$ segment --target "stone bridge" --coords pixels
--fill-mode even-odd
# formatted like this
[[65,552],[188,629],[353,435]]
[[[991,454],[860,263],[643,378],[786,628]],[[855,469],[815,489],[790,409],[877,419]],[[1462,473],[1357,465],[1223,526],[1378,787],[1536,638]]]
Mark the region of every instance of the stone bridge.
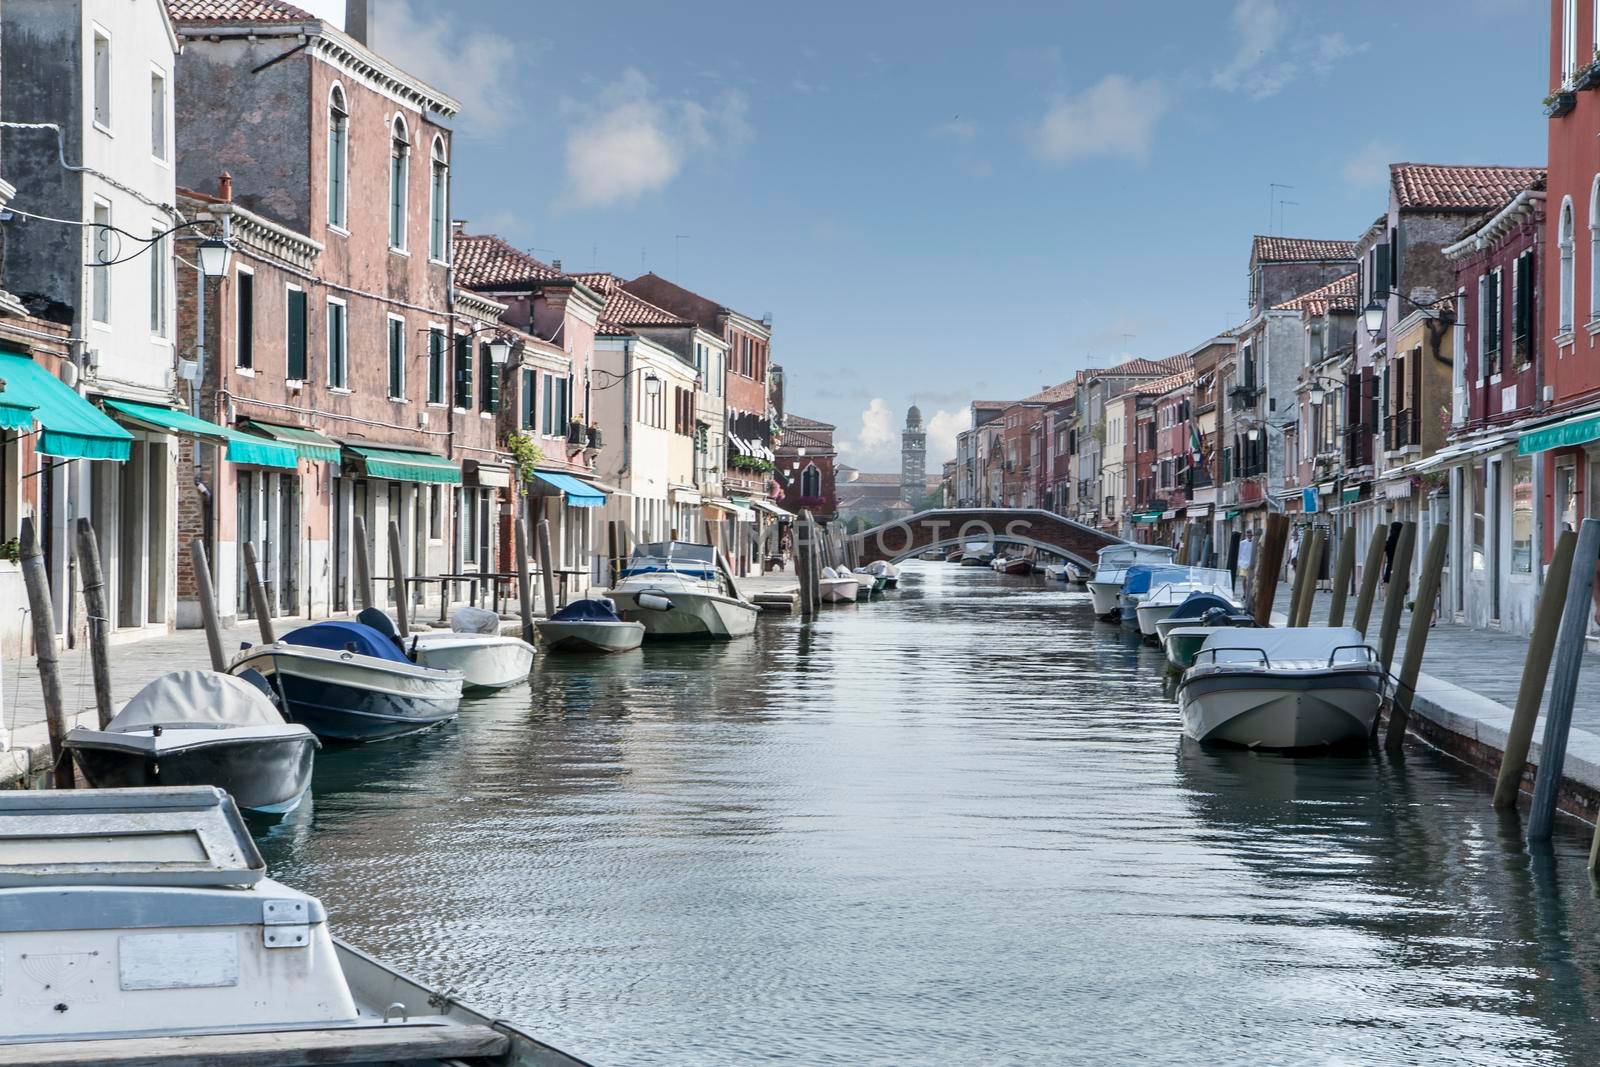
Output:
[[880,559],[895,562],[933,550],[948,551],[969,542],[983,542],[991,547],[1009,545],[1031,547],[1093,568],[1100,549],[1125,542],[1118,537],[1046,510],[1034,509],[980,508],[932,509],[852,535],[860,566]]

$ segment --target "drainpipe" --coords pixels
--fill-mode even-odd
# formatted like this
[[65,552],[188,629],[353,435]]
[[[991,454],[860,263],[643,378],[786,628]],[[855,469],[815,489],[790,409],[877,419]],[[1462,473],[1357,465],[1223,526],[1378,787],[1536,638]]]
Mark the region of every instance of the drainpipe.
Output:
[[633,343],[631,339],[625,339],[623,349],[624,372],[622,401],[623,405],[623,447],[622,462],[619,472],[619,480],[631,470],[631,445],[633,418],[632,391],[632,349]]

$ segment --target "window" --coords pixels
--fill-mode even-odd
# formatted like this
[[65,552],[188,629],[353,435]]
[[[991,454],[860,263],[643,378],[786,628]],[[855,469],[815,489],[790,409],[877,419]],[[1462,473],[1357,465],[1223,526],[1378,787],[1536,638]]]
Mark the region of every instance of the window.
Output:
[[393,316],[387,319],[388,395],[391,400],[405,400],[405,319]]
[[457,409],[470,410],[473,402],[472,375],[472,361],[471,338],[467,335],[457,335],[455,346],[455,386],[453,402]]
[[337,85],[331,90],[329,107],[327,164],[328,210],[328,224],[341,229],[347,228],[348,150],[349,114],[343,89]]
[[1479,278],[1479,381],[1499,375],[1501,368],[1501,323],[1502,301],[1501,272],[1498,268]]
[[111,41],[109,35],[97,28],[94,32],[93,47],[93,111],[95,124],[106,129],[110,128],[112,119],[111,54]]
[[330,387],[343,389],[348,387],[347,364],[347,334],[346,307],[343,301],[330,298],[327,305],[327,380]]
[[1482,573],[1486,568],[1486,473],[1487,461],[1480,461],[1469,466],[1470,481],[1471,535],[1471,570]]
[[307,319],[307,295],[303,290],[290,285],[287,290],[286,351],[286,376],[289,381],[302,382],[307,379],[307,352],[308,348]]
[[444,331],[433,325],[429,330],[429,353],[427,402],[431,404],[444,404],[445,359],[446,345]]
[[110,271],[109,263],[113,258],[111,225],[112,221],[110,204],[97,200],[93,207],[93,217],[94,227],[91,235],[92,261],[95,265],[91,269],[91,314],[94,322],[109,323]]
[[1511,349],[1514,356],[1514,366],[1519,369],[1533,361],[1533,284],[1534,259],[1532,249],[1520,254],[1513,264],[1513,315]]
[[1577,0],[1562,0],[1561,55],[1561,80],[1563,84],[1569,83],[1578,68],[1577,57],[1578,51]]
[[712,379],[714,386],[714,395],[720,398],[723,394],[724,364],[724,353],[718,350],[713,353]]
[[802,472],[801,481],[801,498],[814,501],[822,496],[821,481],[821,474],[815,464],[809,462]]
[[541,432],[547,436],[564,436],[569,420],[569,382],[566,377],[547,374],[544,377],[544,394],[542,408]]
[[152,242],[146,253],[149,258],[149,320],[151,336],[165,339],[168,331],[169,280],[170,253],[168,249],[167,226],[162,222],[152,224]]
[[493,364],[488,343],[480,343],[478,361],[480,377],[480,406],[482,411],[493,414],[499,411],[499,369]]
[[1564,334],[1572,333],[1574,320],[1574,214],[1571,199],[1567,198],[1563,202],[1559,218],[1558,240],[1560,256],[1559,303],[1559,333]]
[[242,266],[237,269],[235,288],[236,322],[235,336],[236,350],[236,366],[245,369],[253,369],[254,315],[254,274],[247,268]]
[[1589,322],[1600,322],[1600,174],[1596,174],[1591,189],[1589,216],[1590,256],[1590,293]]
[[396,117],[392,125],[390,171],[389,222],[389,242],[392,249],[401,250],[406,249],[407,193],[410,148],[406,126],[402,117]]
[[435,137],[432,150],[430,178],[430,222],[429,237],[430,259],[444,263],[448,258],[448,166],[443,138]]
[[430,539],[436,541],[442,539],[442,529],[443,511],[441,487],[437,484],[428,486],[428,535]]
[[1511,572],[1519,574],[1531,574],[1533,567],[1534,500],[1533,469],[1532,457],[1518,455],[1512,460],[1511,543]]
[[167,148],[167,98],[165,74],[159,70],[152,70],[150,88],[151,124],[151,147],[152,155],[156,160],[166,161],[168,157]]
[[536,373],[530,368],[524,368],[521,373],[521,385],[519,427],[524,430],[533,430],[535,426],[535,393]]

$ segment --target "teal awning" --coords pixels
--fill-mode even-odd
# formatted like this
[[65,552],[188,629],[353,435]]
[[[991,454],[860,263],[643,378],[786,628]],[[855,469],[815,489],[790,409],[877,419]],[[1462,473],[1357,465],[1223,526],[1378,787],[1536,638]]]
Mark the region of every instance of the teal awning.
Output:
[[458,464],[432,453],[345,444],[344,448],[361,460],[367,477],[404,481],[457,484],[462,483],[462,473]]
[[295,470],[299,457],[295,449],[267,439],[215,424],[180,410],[167,407],[107,398],[102,403],[128,421],[143,428],[196,438],[227,446],[226,457],[230,462]]
[[543,472],[535,471],[534,477],[562,493],[568,506],[584,508],[604,506],[605,501],[605,493],[594,486],[569,475],[553,472]]
[[301,458],[314,461],[339,463],[341,459],[341,448],[337,442],[313,430],[287,425],[250,420],[248,424],[253,430],[282,444],[294,447]]
[[34,360],[12,352],[0,352],[0,382],[4,382],[4,405],[14,410],[7,414],[9,428],[23,428],[27,423],[18,424],[18,410],[27,409],[40,428],[36,451],[59,458],[126,461],[131,453],[132,435]]
[[1600,414],[1590,413],[1523,433],[1518,442],[1519,455],[1531,455],[1558,448],[1585,444],[1600,438]]

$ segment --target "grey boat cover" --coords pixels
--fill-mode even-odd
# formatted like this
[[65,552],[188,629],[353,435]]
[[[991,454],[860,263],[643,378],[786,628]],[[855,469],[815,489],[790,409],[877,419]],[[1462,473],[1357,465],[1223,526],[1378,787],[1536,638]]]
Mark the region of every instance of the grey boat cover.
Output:
[[470,605],[466,605],[456,609],[451,618],[451,631],[461,634],[499,635],[501,620],[497,613]]
[[166,674],[145,686],[108,724],[107,731],[117,733],[147,730],[154,726],[206,729],[286,725],[285,720],[267,696],[248,682],[235,676],[207,670],[185,670]]
[[1372,658],[1362,650],[1366,643],[1360,631],[1351,627],[1265,628],[1222,627],[1206,639],[1196,665],[1209,665],[1213,658],[1208,650],[1216,650],[1215,660],[1218,665],[1250,666],[1280,668],[1326,668],[1332,656],[1336,665],[1367,663]]

